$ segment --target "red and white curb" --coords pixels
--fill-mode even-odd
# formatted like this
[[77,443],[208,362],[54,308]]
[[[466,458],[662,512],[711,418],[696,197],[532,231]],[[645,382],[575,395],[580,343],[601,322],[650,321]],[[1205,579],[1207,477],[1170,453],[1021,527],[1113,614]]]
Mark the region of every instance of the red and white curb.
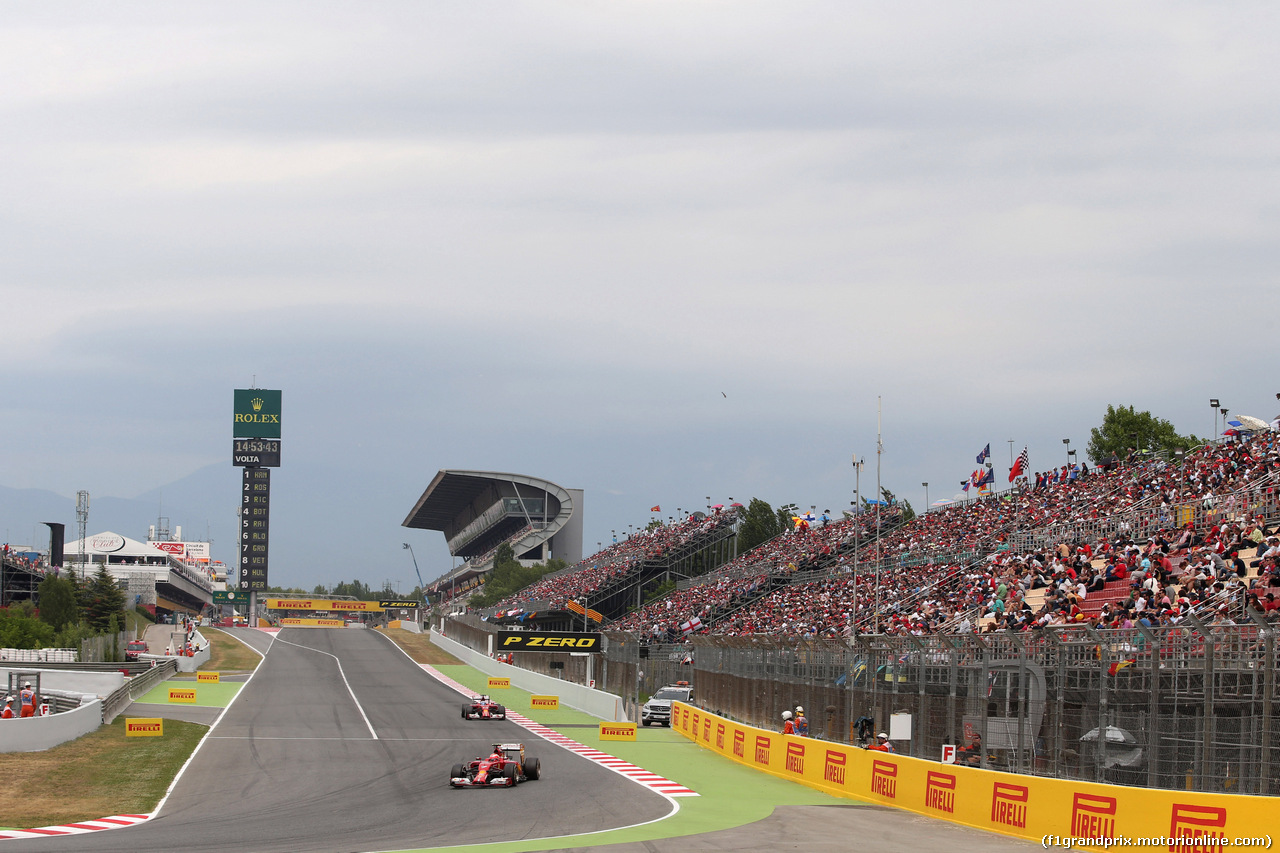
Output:
[[[672,797],[700,796],[697,792],[685,786],[595,748],[586,746],[516,712],[508,710],[506,718],[536,735],[664,795]],[[418,665],[434,678],[469,698],[477,698],[478,694],[425,663]]]
[[57,826],[52,826],[23,830],[0,830],[0,840],[19,839],[73,835],[137,825],[150,819],[151,815],[118,815],[99,819]]

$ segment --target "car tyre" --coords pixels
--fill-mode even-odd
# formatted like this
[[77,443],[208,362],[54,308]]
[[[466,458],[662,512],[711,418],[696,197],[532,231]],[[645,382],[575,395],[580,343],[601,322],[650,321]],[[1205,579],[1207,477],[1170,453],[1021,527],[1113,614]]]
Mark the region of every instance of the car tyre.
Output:
[[505,719],[506,714],[506,710],[504,706],[499,705],[495,707],[491,713],[494,717],[498,718]]
[[536,780],[540,778],[540,759],[533,757],[529,757],[523,764],[524,774],[528,780]]
[[503,775],[509,780],[507,785],[514,786],[518,782],[518,768],[515,762],[508,762],[503,769]]
[[450,780],[465,776],[465,769],[463,764],[454,764],[451,771]]
[[646,719],[642,719],[642,725],[646,727],[650,726],[652,721]]
[[468,718],[468,713],[469,709],[467,707],[463,707],[461,711],[461,718],[465,720]]

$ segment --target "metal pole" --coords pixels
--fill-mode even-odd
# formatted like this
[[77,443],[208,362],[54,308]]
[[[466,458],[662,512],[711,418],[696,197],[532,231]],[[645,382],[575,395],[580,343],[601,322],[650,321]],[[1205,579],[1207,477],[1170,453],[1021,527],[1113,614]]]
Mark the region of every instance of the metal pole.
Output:
[[880,634],[880,592],[881,552],[880,507],[883,502],[882,497],[883,493],[881,485],[881,459],[883,448],[881,429],[881,398],[878,396],[877,413],[877,489],[876,518],[876,553],[875,576],[875,608],[874,617],[875,633]]

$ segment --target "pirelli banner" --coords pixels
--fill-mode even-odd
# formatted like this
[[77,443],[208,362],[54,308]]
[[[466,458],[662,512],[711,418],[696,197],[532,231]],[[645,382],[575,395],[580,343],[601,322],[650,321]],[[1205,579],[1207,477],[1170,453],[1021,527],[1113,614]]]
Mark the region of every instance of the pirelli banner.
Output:
[[339,600],[265,598],[265,606],[269,609],[319,611],[376,612],[383,612],[383,608],[376,602]]
[[939,763],[745,726],[680,702],[672,702],[672,728],[699,744],[739,763],[833,794],[893,806],[927,816],[1039,842],[1042,846],[1094,850],[1121,848],[1149,853],[1200,853],[1244,846],[1270,847],[1268,840],[1277,834],[1273,798],[1127,787],[1020,775]]
[[538,631],[504,632],[496,632],[494,652],[536,651],[602,652],[602,633],[583,633]]

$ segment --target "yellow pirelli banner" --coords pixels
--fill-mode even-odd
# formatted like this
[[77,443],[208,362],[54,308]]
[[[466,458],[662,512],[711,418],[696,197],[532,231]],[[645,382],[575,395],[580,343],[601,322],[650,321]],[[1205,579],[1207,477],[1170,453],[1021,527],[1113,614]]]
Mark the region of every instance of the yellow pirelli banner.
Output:
[[487,686],[489,690],[498,689],[508,689],[511,685],[511,681],[509,677],[487,677]]
[[530,694],[530,706],[531,710],[558,710],[558,696]]
[[740,724],[680,702],[672,702],[672,728],[699,744],[741,764],[833,794],[901,808],[923,815],[1022,838],[1050,846],[1095,850],[1121,847],[1153,853],[1195,853],[1239,846],[1269,846],[1265,840],[1276,833],[1275,798],[1138,788],[1028,776],[934,762],[755,728]]
[[196,677],[197,683],[220,683],[220,672],[197,672]]
[[282,618],[278,621],[282,627],[302,627],[325,628],[341,628],[346,626],[344,620],[338,619],[308,618]]
[[168,694],[168,703],[187,703],[194,704],[197,700],[197,690],[193,687],[188,688],[182,687],[169,687]]
[[163,718],[127,718],[125,724],[127,737],[158,737],[163,736]]
[[269,609],[320,611],[347,611],[370,612],[383,612],[383,608],[376,602],[315,599],[295,599],[267,598],[264,605]]
[[600,722],[599,727],[599,738],[603,740],[624,741],[636,741],[637,724],[629,722]]

